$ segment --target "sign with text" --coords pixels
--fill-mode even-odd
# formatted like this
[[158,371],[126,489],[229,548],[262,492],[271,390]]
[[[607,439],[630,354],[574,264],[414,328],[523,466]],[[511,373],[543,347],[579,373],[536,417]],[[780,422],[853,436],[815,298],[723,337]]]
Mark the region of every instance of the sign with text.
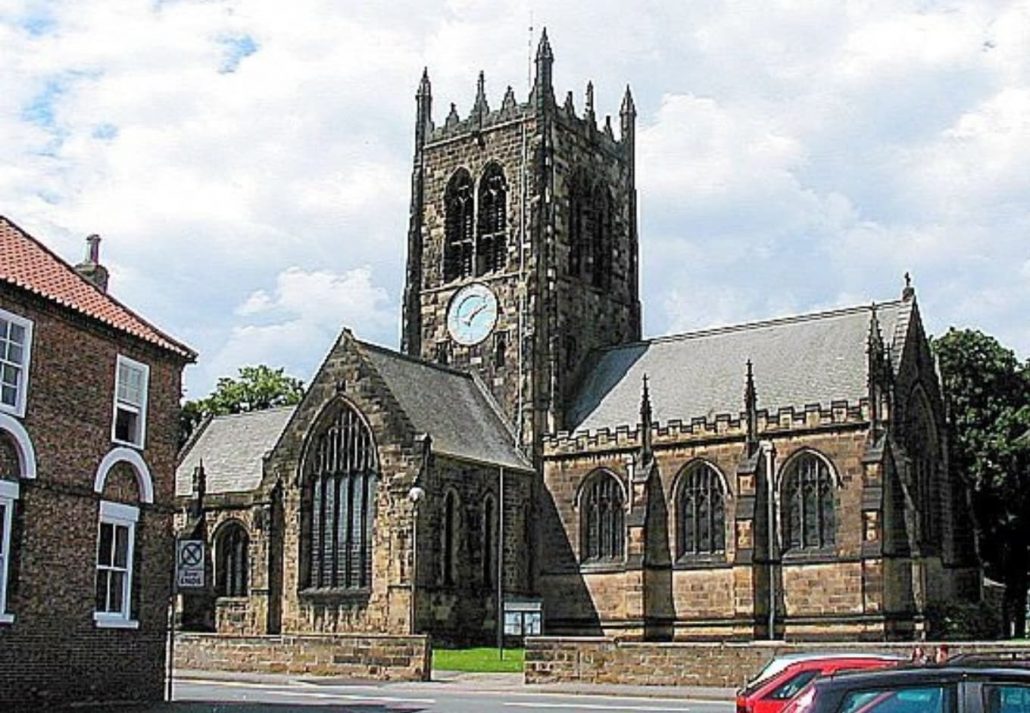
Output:
[[189,589],[199,589],[205,587],[205,544],[203,540],[177,540],[176,565],[176,582],[178,590]]

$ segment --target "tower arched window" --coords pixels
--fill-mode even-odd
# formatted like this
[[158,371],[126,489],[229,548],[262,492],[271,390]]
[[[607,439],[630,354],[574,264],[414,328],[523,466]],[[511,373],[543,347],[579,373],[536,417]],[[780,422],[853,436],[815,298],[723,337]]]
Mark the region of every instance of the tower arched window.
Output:
[[242,597],[248,595],[249,553],[249,538],[245,529],[240,522],[230,522],[220,529],[215,544],[215,573],[216,595],[222,597]]
[[624,499],[622,487],[614,475],[607,471],[601,470],[594,473],[586,484],[581,501],[581,562],[622,561],[625,550],[625,532]]
[[588,263],[591,257],[589,253],[589,239],[593,223],[591,214],[592,206],[590,187],[585,172],[577,171],[571,179],[569,191],[569,248],[568,275],[579,278],[583,276],[588,268]]
[[476,274],[481,275],[505,268],[507,243],[506,206],[507,186],[503,171],[497,164],[491,163],[486,168],[479,182],[476,257]]
[[590,248],[591,252],[590,279],[593,286],[603,289],[609,288],[611,283],[612,259],[612,198],[606,187],[598,185],[594,191],[592,216],[593,220]]
[[678,552],[680,557],[717,554],[725,551],[725,510],[724,493],[719,473],[708,463],[700,462],[693,465],[683,474],[677,500],[678,521],[677,526]]
[[834,544],[836,530],[833,477],[826,462],[814,454],[804,453],[793,460],[784,476],[783,491],[783,505],[787,512],[785,549],[804,549],[828,547]]
[[474,194],[472,177],[466,169],[459,169],[450,179],[445,194],[445,235],[444,258],[444,279],[448,281],[471,275],[473,271],[474,243]]
[[454,491],[448,491],[445,496],[444,503],[443,523],[441,549],[441,566],[443,583],[448,586],[452,586],[457,581],[458,541],[458,513],[459,507],[457,497]]
[[302,582],[309,588],[355,590],[369,589],[371,583],[372,563],[372,539],[374,524],[376,487],[378,482],[378,463],[372,434],[363,417],[347,403],[338,402],[310,441],[305,467],[303,542],[306,550],[303,559],[306,569],[302,574]]

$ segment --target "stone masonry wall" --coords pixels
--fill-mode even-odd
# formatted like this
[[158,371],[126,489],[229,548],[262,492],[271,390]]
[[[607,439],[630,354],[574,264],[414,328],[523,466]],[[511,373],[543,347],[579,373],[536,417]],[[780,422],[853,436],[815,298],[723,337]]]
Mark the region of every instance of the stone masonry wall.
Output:
[[300,674],[398,681],[428,681],[431,670],[431,650],[429,638],[424,636],[356,635],[296,635],[240,636],[189,633],[177,635],[174,650],[176,670],[191,670]]
[[[524,677],[526,684],[570,683],[738,687],[747,682],[773,657],[782,654],[821,650],[892,653],[907,657],[912,651],[913,643],[869,643],[791,644],[780,642],[723,643],[654,643],[618,642],[612,639],[532,637],[526,640]],[[949,643],[951,654],[984,651],[1011,651],[1030,652],[1028,645],[991,642]],[[934,650],[938,644],[922,643],[923,649]]]

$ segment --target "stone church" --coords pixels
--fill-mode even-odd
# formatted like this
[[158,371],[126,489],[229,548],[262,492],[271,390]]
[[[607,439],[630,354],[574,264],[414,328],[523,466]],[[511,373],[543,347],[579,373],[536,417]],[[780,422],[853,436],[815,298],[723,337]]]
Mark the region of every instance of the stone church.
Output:
[[183,616],[187,627],[239,633],[346,632],[428,633],[450,641],[492,641],[502,599],[541,602],[544,633],[674,640],[909,638],[922,634],[930,605],[980,597],[980,571],[964,488],[948,467],[943,395],[914,292],[907,280],[900,298],[844,309],[642,340],[635,172],[635,107],[628,87],[616,122],[596,117],[591,84],[581,111],[554,96],[552,51],[545,32],[538,45],[533,89],[524,103],[509,88],[498,106],[490,107],[481,74],[473,109],[463,118],[452,103],[443,124],[434,123],[428,73],[418,87],[401,351],[365,343],[344,328],[297,407],[211,418],[184,447],[177,475],[181,532],[210,542],[210,589],[185,597]]

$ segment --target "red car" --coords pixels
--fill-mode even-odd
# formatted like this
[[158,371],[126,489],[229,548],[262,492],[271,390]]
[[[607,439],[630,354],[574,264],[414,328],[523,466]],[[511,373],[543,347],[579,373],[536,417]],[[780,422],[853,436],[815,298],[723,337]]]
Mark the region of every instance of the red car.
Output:
[[885,655],[853,653],[837,654],[812,654],[798,655],[787,660],[774,661],[751,683],[739,692],[736,699],[736,713],[779,713],[795,695],[816,677],[844,670],[884,668],[899,665],[904,659]]

